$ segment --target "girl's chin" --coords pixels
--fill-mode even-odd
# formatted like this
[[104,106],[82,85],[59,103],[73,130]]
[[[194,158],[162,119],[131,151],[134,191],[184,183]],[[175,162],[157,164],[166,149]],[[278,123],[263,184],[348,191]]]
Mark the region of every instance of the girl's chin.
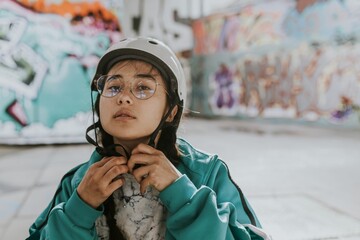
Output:
[[122,144],[130,143],[134,144],[135,143],[147,143],[148,139],[149,141],[149,136],[117,136],[114,138],[114,142],[119,144],[124,143]]

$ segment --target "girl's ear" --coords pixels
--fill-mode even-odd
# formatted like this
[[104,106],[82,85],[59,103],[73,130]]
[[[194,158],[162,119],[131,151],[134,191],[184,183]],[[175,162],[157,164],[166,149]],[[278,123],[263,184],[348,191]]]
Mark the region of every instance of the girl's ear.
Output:
[[167,117],[166,122],[171,122],[173,121],[175,116],[176,116],[178,110],[178,106],[176,104],[175,106],[172,110],[169,116]]

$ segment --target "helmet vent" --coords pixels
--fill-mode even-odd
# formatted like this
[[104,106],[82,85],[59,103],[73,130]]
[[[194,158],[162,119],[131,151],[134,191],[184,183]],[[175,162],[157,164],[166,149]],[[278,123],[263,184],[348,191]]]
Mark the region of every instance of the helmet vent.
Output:
[[148,42],[152,44],[157,45],[158,43],[154,41],[150,40]]

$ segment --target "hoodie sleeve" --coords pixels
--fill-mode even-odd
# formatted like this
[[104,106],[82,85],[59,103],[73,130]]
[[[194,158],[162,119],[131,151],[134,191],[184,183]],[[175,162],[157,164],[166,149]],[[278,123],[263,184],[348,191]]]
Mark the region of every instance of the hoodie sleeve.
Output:
[[[223,162],[217,160],[204,183],[198,189],[185,174],[159,194],[162,201],[167,208],[169,213],[167,223],[167,239],[193,239],[226,240],[230,239],[249,240],[269,240],[270,238],[262,229],[253,211],[247,202],[245,206],[243,205],[240,192],[238,188],[231,179],[227,167]],[[250,211],[252,217],[249,217],[246,211]],[[246,201],[244,196],[242,200]]]
[[80,199],[75,188],[72,187],[71,182],[71,178],[63,178],[60,185],[57,190],[54,197],[49,205],[41,214],[32,225],[29,230],[30,236],[28,240],[38,239],[65,240],[71,240],[75,239],[79,240],[83,240],[97,239],[97,236],[94,223],[97,218],[102,214],[102,210],[93,209],[93,208]]

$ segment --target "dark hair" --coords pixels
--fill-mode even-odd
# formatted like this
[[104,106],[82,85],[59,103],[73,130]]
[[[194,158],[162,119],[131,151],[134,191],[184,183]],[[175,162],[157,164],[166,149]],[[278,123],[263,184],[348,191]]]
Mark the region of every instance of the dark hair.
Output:
[[[176,89],[173,87],[169,77],[165,76],[157,69],[153,65],[149,64],[151,66],[150,73],[154,68],[159,72],[164,80],[167,94],[167,98],[166,98],[168,106],[172,108],[177,105],[178,106],[178,110],[172,122],[165,122],[161,130],[160,137],[157,144],[156,148],[164,153],[164,154],[176,167],[180,162],[180,153],[177,147],[176,141],[177,139],[177,130],[181,119],[183,108],[179,103],[179,99],[177,95]],[[110,236],[110,240],[115,239],[124,239],[121,232],[117,227],[114,217],[115,213],[115,207],[114,202],[112,194],[104,203],[105,208],[104,212],[110,230],[109,234]],[[98,128],[96,131],[98,143],[104,149],[114,144],[113,137],[104,130],[99,119],[98,122]],[[100,118],[99,104],[100,100],[100,94],[98,94],[96,98],[94,109],[96,114]],[[131,61],[130,59],[125,61]]]

